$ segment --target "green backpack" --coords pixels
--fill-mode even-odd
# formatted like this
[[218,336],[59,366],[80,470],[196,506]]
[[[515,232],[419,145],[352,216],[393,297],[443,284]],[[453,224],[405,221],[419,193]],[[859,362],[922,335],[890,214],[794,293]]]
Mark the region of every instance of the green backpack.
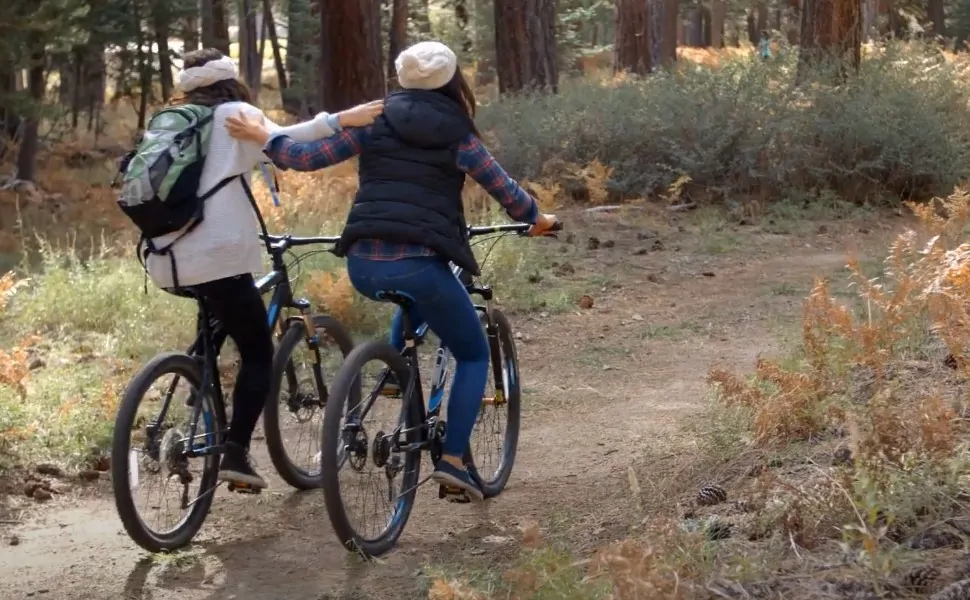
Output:
[[204,202],[238,175],[227,178],[203,194],[199,194],[199,185],[205,161],[212,129],[213,109],[198,105],[181,105],[163,109],[152,116],[137,147],[123,159],[119,171],[122,187],[118,202],[121,209],[139,229],[144,240],[180,231],[187,226],[186,234],[203,220]]

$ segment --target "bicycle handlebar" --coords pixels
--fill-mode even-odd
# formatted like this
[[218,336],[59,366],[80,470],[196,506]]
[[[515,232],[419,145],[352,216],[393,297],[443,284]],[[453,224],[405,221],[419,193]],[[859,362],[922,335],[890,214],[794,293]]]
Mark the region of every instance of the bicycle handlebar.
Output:
[[[469,237],[473,237],[483,235],[506,232],[515,232],[520,234],[524,234],[533,226],[529,224],[519,223],[511,224],[488,226],[468,227]],[[563,223],[560,221],[556,221],[546,235],[563,230]]]
[[280,236],[259,234],[260,239],[267,242],[274,250],[281,251],[285,251],[290,248],[295,247],[311,245],[335,244],[340,240],[339,236],[296,237],[286,234]]
[[[312,245],[335,244],[340,240],[339,236],[296,237],[288,234],[280,235],[267,235],[259,234],[260,239],[267,242],[274,250],[285,251],[289,248]],[[468,228],[469,237],[506,232],[515,232],[524,235],[532,226],[528,224],[516,223],[512,224],[472,227]],[[563,225],[561,221],[557,221],[546,235],[563,230]]]

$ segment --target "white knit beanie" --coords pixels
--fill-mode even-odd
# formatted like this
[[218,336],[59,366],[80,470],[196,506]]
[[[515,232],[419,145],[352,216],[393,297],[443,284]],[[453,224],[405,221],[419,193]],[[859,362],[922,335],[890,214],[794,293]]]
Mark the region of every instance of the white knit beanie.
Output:
[[406,49],[396,58],[395,65],[399,84],[406,89],[417,89],[432,90],[445,86],[453,77],[457,69],[457,58],[454,52],[444,44],[434,41],[424,41],[416,44]]
[[182,70],[179,74],[179,86],[185,92],[189,92],[197,88],[211,85],[219,81],[237,79],[238,75],[237,68],[231,58],[224,56],[217,60],[210,61],[202,65]]

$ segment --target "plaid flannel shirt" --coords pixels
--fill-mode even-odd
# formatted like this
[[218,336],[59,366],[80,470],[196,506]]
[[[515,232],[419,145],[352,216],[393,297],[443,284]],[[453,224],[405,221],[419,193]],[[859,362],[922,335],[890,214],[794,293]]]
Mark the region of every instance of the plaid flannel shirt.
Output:
[[[538,208],[533,198],[510,177],[489,152],[475,134],[470,133],[459,146],[456,163],[457,167],[473,179],[501,204],[510,217],[519,222],[534,223],[538,217]],[[302,171],[312,171],[334,165],[360,154],[371,138],[371,127],[345,129],[328,138],[306,143],[295,142],[287,136],[281,135],[271,137],[266,144],[265,153],[277,166]],[[350,250],[351,254],[375,260],[388,260],[435,255],[431,249],[419,244],[401,244],[372,239],[357,241]]]

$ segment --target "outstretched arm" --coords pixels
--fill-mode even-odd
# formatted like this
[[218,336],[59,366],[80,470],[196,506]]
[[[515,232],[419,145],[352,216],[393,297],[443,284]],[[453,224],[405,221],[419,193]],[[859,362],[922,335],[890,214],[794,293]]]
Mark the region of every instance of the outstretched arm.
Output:
[[301,143],[286,136],[274,136],[267,141],[264,152],[277,166],[302,171],[313,171],[337,164],[359,154],[371,135],[371,127],[345,129],[333,136],[311,142]]
[[513,179],[507,173],[494,158],[476,135],[470,134],[459,147],[457,162],[458,167],[471,177],[502,205],[510,217],[517,222],[535,224],[540,215],[536,201]]

